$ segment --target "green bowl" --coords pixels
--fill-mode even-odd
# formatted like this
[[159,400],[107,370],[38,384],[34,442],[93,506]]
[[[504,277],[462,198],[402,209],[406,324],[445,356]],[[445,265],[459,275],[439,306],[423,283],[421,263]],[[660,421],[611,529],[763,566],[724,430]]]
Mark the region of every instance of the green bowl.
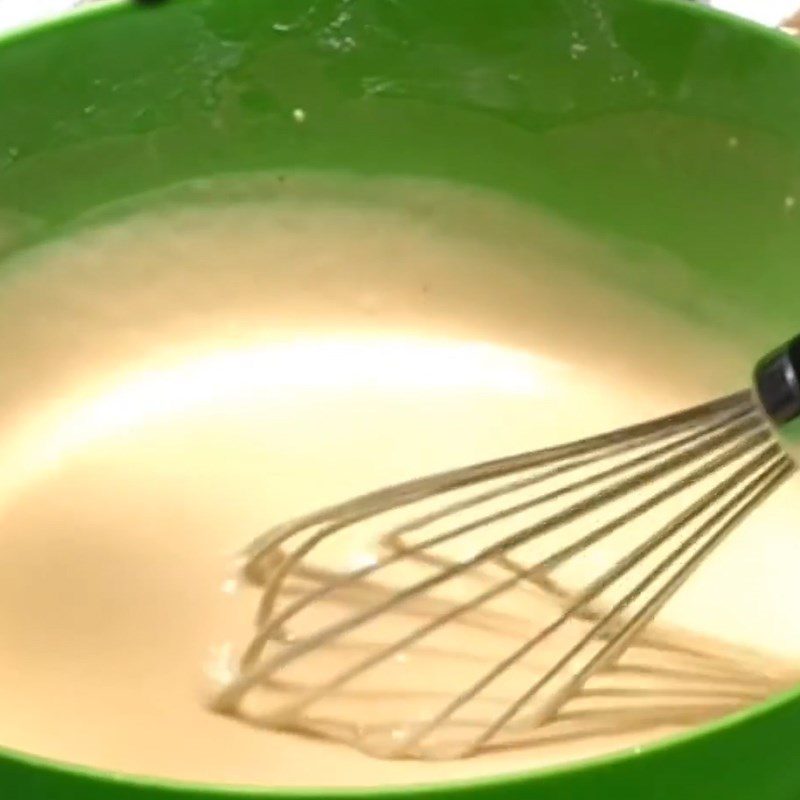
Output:
[[[492,188],[539,206],[612,243],[634,266],[642,252],[665,252],[683,265],[680,277],[637,268],[608,277],[742,341],[755,355],[800,328],[800,47],[791,39],[686,3],[643,0],[174,0],[140,5],[114,4],[6,38],[0,48],[0,256],[70,230],[95,208],[199,176],[281,169],[421,176]],[[653,746],[567,768],[460,784],[372,790],[243,790],[176,784],[95,772],[6,751],[0,753],[0,798],[131,800],[142,798],[321,797],[383,797],[568,800],[609,798],[787,800],[800,799],[800,695],[794,693],[687,735]]]

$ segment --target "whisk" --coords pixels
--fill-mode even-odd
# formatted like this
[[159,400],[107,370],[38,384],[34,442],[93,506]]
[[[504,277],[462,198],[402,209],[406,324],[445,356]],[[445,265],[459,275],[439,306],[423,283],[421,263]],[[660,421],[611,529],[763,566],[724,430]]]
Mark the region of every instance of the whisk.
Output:
[[[390,486],[304,516],[270,530],[247,547],[241,561],[241,582],[258,590],[261,602],[246,646],[214,698],[214,708],[252,723],[344,740],[383,757],[452,758],[537,737],[544,729],[626,706],[629,722],[674,724],[722,713],[764,697],[796,675],[661,630],[651,623],[664,606],[741,521],[797,469],[778,438],[800,413],[800,335],[761,360],[755,368],[752,388],[662,418],[566,444],[494,460]],[[341,537],[370,545],[361,564],[337,564],[331,544]],[[658,694],[668,698],[669,715],[655,719],[645,706]]]

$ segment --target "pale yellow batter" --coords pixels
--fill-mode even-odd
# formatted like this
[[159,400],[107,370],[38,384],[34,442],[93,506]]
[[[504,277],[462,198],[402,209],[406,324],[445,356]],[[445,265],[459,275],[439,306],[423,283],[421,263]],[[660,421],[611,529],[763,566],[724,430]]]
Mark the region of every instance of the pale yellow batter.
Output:
[[[664,734],[663,729],[555,741],[457,762],[427,763],[378,761],[343,746],[254,728],[207,711],[205,667],[219,666],[220,650],[250,618],[233,619],[221,589],[232,552],[271,524],[382,484],[607,429],[665,413],[745,385],[750,357],[581,275],[585,263],[613,262],[613,256],[507,201],[426,184],[380,183],[359,187],[289,180],[257,202],[244,199],[137,217],[26,255],[0,287],[0,390],[0,745],[116,771],[192,780],[267,785],[351,785],[427,782],[517,770],[632,746]],[[788,486],[738,533],[669,608],[669,618],[699,632],[800,658],[799,591],[800,538],[793,528],[798,487]],[[357,561],[365,552],[344,541],[336,557]]]

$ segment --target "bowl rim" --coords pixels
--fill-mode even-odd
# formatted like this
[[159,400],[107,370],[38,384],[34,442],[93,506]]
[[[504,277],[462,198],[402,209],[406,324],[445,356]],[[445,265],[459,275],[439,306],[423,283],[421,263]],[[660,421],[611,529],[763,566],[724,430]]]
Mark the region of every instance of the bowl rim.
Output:
[[106,770],[37,755],[0,746],[0,760],[11,761],[22,767],[65,775],[99,785],[114,786],[122,785],[137,789],[184,794],[189,793],[199,798],[206,796],[238,798],[267,798],[274,796],[296,800],[317,800],[321,797],[348,799],[356,797],[369,798],[379,792],[382,797],[396,799],[469,792],[482,789],[511,789],[517,786],[529,786],[568,774],[587,773],[603,768],[618,766],[648,757],[652,757],[759,719],[784,706],[800,702],[800,685],[779,693],[763,702],[694,728],[640,746],[588,758],[525,771],[514,771],[457,780],[404,784],[370,785],[345,785],[329,786],[224,784],[158,777]]
[[[218,783],[169,778],[117,771],[52,758],[13,748],[0,742],[0,761],[33,771],[61,775],[98,786],[122,786],[136,789],[195,796],[200,800],[205,796],[239,798],[268,798],[273,796],[298,800],[318,800],[322,797],[337,798],[374,797],[376,792],[389,799],[424,797],[486,789],[509,790],[519,786],[529,786],[563,776],[591,772],[653,757],[757,721],[784,707],[800,703],[800,685],[775,693],[766,700],[717,719],[639,746],[529,770],[518,770],[456,780],[378,785],[262,785]],[[157,13],[160,3],[146,4],[128,0],[107,0],[79,6],[60,15],[0,32],[0,49],[33,37],[67,29],[90,18],[139,13]],[[703,4],[677,0],[629,0],[641,5],[679,9],[681,13],[716,19],[719,24],[748,31],[748,35],[770,38],[775,46],[788,47],[800,51],[800,41],[787,33]],[[190,4],[201,0],[169,0],[169,5]]]

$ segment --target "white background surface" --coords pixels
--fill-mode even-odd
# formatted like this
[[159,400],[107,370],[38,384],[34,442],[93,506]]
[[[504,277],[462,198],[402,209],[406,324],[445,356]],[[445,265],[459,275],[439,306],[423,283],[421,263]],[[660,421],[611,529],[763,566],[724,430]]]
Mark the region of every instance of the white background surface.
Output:
[[709,5],[744,16],[757,21],[772,25],[776,25],[788,17],[800,8],[800,0],[712,0]]
[[0,28],[4,29],[17,27],[58,13],[75,6],[74,0],[0,0]]

